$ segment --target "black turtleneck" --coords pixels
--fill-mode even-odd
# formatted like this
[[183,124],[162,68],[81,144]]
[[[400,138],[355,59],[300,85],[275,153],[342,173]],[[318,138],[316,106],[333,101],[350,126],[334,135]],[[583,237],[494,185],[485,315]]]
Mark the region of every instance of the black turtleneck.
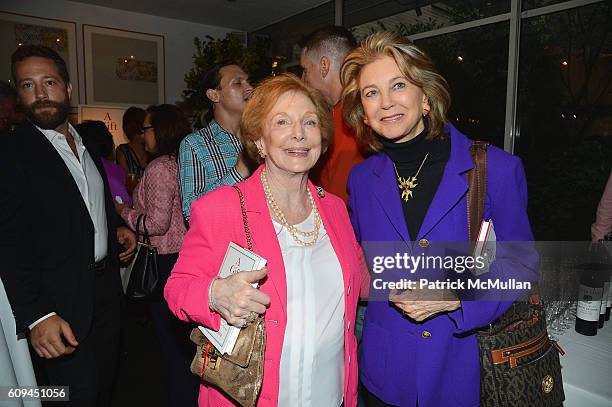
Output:
[[[395,143],[378,136],[383,146],[383,150],[393,162],[400,176],[404,178],[413,177],[416,173],[428,152],[429,154],[417,178],[417,186],[412,189],[412,198],[407,202],[401,199],[405,219],[408,231],[412,240],[416,239],[428,209],[434,197],[442,177],[445,166],[450,156],[450,140],[446,136],[443,140],[439,137],[433,140],[427,140],[428,128],[427,121],[424,121],[425,127],[423,131],[410,141]],[[402,192],[397,186],[401,196]]]

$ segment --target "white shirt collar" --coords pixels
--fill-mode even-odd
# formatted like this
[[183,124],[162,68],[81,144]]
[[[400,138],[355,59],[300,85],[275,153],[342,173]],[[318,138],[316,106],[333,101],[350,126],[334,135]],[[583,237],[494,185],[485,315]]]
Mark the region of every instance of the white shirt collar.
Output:
[[[36,128],[45,135],[46,139],[47,138],[52,144],[58,136],[64,137],[64,135],[58,132],[53,129],[43,129],[35,125]],[[76,145],[82,145],[82,139],[74,127],[68,122],[68,129],[70,133],[73,137]]]

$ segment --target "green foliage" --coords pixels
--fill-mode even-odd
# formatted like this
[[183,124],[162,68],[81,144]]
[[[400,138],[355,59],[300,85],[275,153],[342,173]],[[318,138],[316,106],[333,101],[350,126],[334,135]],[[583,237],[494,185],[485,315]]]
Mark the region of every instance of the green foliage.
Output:
[[185,76],[186,89],[182,92],[183,100],[181,107],[186,111],[198,114],[207,108],[207,102],[202,83],[203,75],[212,64],[225,61],[234,61],[243,67],[248,74],[252,83],[256,83],[270,74],[271,70],[272,59],[266,54],[269,47],[269,39],[258,37],[253,40],[245,47],[238,36],[229,33],[224,39],[216,39],[207,35],[204,39],[194,38],[195,51],[193,57],[194,65]]

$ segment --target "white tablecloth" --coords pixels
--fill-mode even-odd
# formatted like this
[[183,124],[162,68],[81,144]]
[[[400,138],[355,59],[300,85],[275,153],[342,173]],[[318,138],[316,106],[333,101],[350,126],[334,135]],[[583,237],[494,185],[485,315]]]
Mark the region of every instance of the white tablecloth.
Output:
[[562,372],[566,399],[563,407],[612,407],[612,320],[606,322],[603,328],[599,330],[596,336],[590,337],[579,334],[575,331],[573,326],[560,336],[559,343],[567,354],[561,357]]

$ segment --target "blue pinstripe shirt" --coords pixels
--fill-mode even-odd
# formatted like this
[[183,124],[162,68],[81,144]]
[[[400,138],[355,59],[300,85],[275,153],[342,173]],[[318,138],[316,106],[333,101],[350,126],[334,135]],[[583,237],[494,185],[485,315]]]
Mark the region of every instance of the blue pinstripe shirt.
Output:
[[209,125],[185,137],[180,144],[179,155],[179,173],[182,201],[182,209],[184,217],[189,221],[190,215],[190,208],[193,201],[221,186],[234,184],[243,180],[235,167],[243,147],[239,139],[222,128],[214,119]]

